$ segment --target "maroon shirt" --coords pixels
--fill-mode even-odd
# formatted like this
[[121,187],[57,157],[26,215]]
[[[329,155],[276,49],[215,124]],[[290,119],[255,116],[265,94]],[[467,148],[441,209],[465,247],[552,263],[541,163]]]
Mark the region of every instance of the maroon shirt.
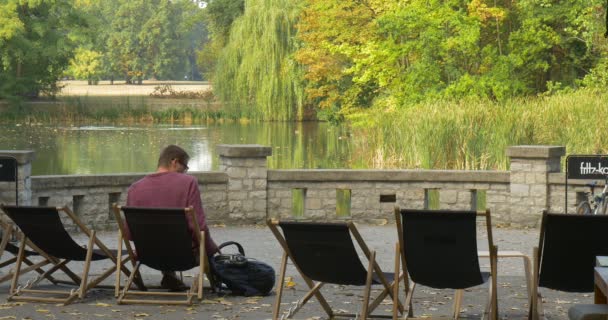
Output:
[[[217,246],[211,238],[203,210],[199,188],[197,179],[192,176],[175,172],[163,172],[148,175],[131,185],[128,190],[127,201],[127,206],[148,207],[182,208],[193,206],[201,231],[205,231],[205,249],[208,256],[215,254],[218,251]],[[194,230],[193,222],[188,220],[190,231],[192,232],[193,244],[198,248],[198,242],[196,237],[192,231]],[[131,239],[130,233],[127,227],[127,233],[126,238]]]

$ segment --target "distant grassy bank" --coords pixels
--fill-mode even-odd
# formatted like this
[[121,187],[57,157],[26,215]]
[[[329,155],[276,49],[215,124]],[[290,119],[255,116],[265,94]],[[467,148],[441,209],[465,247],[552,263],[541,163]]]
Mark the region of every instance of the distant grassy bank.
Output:
[[86,81],[63,81],[58,84],[63,88],[57,96],[64,97],[69,96],[73,97],[92,96],[147,96],[152,93],[157,86],[170,85],[176,90],[181,91],[198,91],[211,89],[211,85],[206,81],[163,81],[145,80],[142,85],[126,84],[121,81],[115,81],[114,84],[110,84],[110,81],[101,81],[96,85],[88,85]]
[[[67,81],[60,83],[63,88],[54,100],[45,98],[35,101],[24,102],[19,105],[0,104],[0,119],[5,122],[56,122],[75,123],[79,122],[114,123],[191,123],[209,120],[232,119],[239,119],[238,115],[225,112],[215,100],[207,82],[183,81],[162,82],[158,81],[147,81],[142,85],[129,85],[118,82],[112,85],[106,80],[97,85],[87,85],[86,81]],[[150,95],[158,92],[163,86],[169,86],[176,95]],[[203,93],[204,98],[186,98],[180,97],[199,93]]]
[[532,144],[566,146],[568,154],[608,154],[608,94],[603,90],[584,90],[545,97],[514,100],[501,104],[484,101],[463,101],[455,103],[442,102],[420,105],[386,112],[373,110],[351,117],[357,133],[354,143],[356,148],[362,150],[373,150],[368,166],[377,168],[390,167],[453,169],[507,169],[508,163],[505,153],[507,146]]

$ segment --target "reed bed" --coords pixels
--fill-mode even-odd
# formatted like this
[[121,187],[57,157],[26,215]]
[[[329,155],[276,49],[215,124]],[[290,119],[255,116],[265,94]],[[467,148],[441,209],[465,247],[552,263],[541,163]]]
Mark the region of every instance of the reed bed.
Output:
[[21,122],[28,123],[93,123],[104,124],[108,123],[125,124],[173,123],[188,124],[215,121],[225,121],[240,120],[243,116],[238,113],[221,109],[218,105],[191,99],[152,98],[144,96],[118,96],[114,97],[94,96],[72,96],[68,97],[62,97],[54,101],[41,101],[33,103],[23,103],[19,105],[6,105],[0,108],[0,122],[7,123]]
[[497,103],[485,101],[440,102],[423,104],[384,112],[373,110],[351,117],[355,126],[354,150],[371,150],[367,166],[377,168],[415,168],[436,169],[503,170],[508,169],[508,160],[505,153],[508,146],[517,145],[565,145],[568,154],[608,154],[608,94],[598,90],[585,89],[546,97],[512,100],[506,103]]

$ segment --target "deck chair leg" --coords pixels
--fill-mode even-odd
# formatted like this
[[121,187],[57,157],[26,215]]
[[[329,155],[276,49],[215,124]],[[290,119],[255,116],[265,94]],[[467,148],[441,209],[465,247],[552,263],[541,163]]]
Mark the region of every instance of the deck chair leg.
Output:
[[9,291],[9,294],[12,295],[14,294],[16,289],[21,269],[21,263],[24,257],[25,246],[26,238],[24,234],[22,234],[16,263],[14,270],[14,272]]
[[484,310],[483,319],[492,319],[491,315],[492,311],[491,309],[492,299],[492,288],[490,284],[488,295],[488,300],[486,304],[486,306]]
[[[23,261],[28,267],[20,270],[21,274],[24,274],[33,270],[37,272],[40,276],[46,272],[40,268],[50,263],[50,262],[46,260],[35,263],[25,257],[24,256]],[[0,283],[12,279],[13,275],[12,271],[0,278]],[[5,262],[7,263],[0,264],[0,268],[1,268],[7,265],[15,263],[18,259],[15,257]],[[50,275],[45,278],[54,284],[58,284],[58,281]]]
[[[23,262],[28,265],[28,268],[22,270],[24,273],[29,271],[34,270],[40,275],[44,274],[44,270],[39,267],[41,267],[51,263],[51,262],[45,259],[45,260],[38,263],[35,263],[30,260],[26,257],[24,257]],[[45,277],[45,278],[54,284],[58,284],[60,282],[50,274]]]
[[277,284],[275,304],[273,310],[273,315],[272,320],[278,320],[278,315],[280,311],[280,306],[282,298],[283,289],[284,285],[287,260],[288,255],[286,251],[283,251],[280,267],[279,276],[279,280]]
[[371,253],[368,268],[368,272],[366,281],[362,307],[361,319],[366,320],[368,315],[368,310],[370,293],[371,289],[372,278],[374,270],[375,258],[376,253],[375,251],[371,251]]
[[[64,266],[71,261],[69,260],[65,260],[61,261],[52,262],[54,263],[53,267],[50,268],[38,277],[34,283],[31,284],[37,284],[37,283],[43,279],[41,278],[47,278],[52,274],[58,270],[59,270],[66,267]],[[62,283],[72,284],[73,285],[75,283],[71,283],[66,281]]]
[[407,317],[414,317],[413,306],[412,300],[414,291],[415,291],[416,283],[412,282],[412,286],[407,290],[406,291],[407,293],[405,301],[405,305],[409,307],[408,308]]
[[201,230],[200,235],[201,235],[199,243],[199,270],[197,288],[197,298],[199,301],[203,299],[203,284],[205,268],[206,266],[207,256],[205,248],[205,241],[204,243],[205,236],[205,232]]
[[460,312],[461,308],[462,299],[463,295],[463,290],[461,289],[457,289],[455,292],[454,296],[453,311],[453,318],[457,320],[459,317]]
[[115,298],[117,298],[119,294],[121,278],[121,270],[123,261],[122,260],[122,244],[123,240],[120,231],[118,234],[117,261],[116,262],[115,287]]
[[61,267],[66,265],[70,260],[65,260],[60,262],[56,265],[52,267],[48,270],[42,274],[39,275],[34,281],[30,282],[29,283],[25,288],[29,288],[34,286],[38,284],[39,282],[48,277],[53,273],[57,271]]
[[[142,291],[147,291],[147,288],[144,286],[143,281],[140,274],[138,272],[134,280],[135,285]],[[123,273],[128,277],[129,277],[131,273],[126,267],[124,264],[126,262],[132,258],[127,258],[127,259],[123,261],[123,263],[120,268],[119,273],[120,271]]]
[[538,289],[539,262],[539,247],[534,247],[533,250],[533,269],[532,280],[531,293],[529,297],[529,302],[530,306],[529,311],[529,319],[534,320],[539,320],[539,304],[542,303],[542,298]]
[[124,287],[120,295],[117,300],[118,304],[121,304],[123,299],[124,299],[134,279],[136,274],[138,273],[140,266],[140,262],[136,262],[135,266]]
[[[290,310],[288,317],[295,315],[314,295],[318,299],[319,296],[324,297],[320,294],[319,290],[323,287],[325,283],[321,282],[312,285],[310,290],[302,299],[298,301],[297,305]],[[325,309],[329,309],[329,312],[326,311],[329,318],[333,318],[333,311],[327,302],[323,297],[323,302],[318,301]]]
[[95,242],[95,231],[92,231],[88,242],[86,258],[83,273],[81,279],[82,279],[79,291],[79,298],[82,299],[87,289],[87,283],[91,260],[93,251],[93,247]]
[[484,319],[488,318],[492,320],[498,320],[497,291],[497,285],[496,276],[492,275],[489,282],[489,286],[488,301],[484,313]]
[[492,288],[491,295],[491,320],[498,320],[498,303],[497,298],[498,286],[497,279],[498,275],[497,262],[498,247],[494,245],[492,249],[494,254],[491,260],[491,272],[492,270],[491,280],[490,284]]
[[[393,297],[397,297],[397,306],[399,313],[403,313],[405,310],[404,306],[398,298],[398,294],[395,294],[393,288],[395,283],[400,282],[404,277],[402,273],[397,279],[392,282],[386,287],[383,290],[374,300],[373,302],[369,304],[369,309],[367,313],[372,314],[377,307],[382,303],[387,296],[394,300]],[[376,273],[381,277],[380,273]]]
[[[14,263],[17,260],[16,257],[13,257],[8,260],[4,261],[5,262],[0,263],[0,268],[2,268],[9,265]],[[0,282],[2,282],[1,280]]]
[[531,269],[532,269],[531,262],[529,258],[529,257],[524,255],[522,258],[523,258],[525,271],[526,285],[527,292],[529,298],[532,294],[531,290],[532,286],[532,282]]
[[538,296],[537,311],[538,309],[537,315],[537,319],[547,320],[544,312],[544,307],[543,302],[542,295],[539,294]]
[[[394,295],[393,290],[394,292],[393,288],[396,281],[392,281],[394,282],[391,282],[388,288],[384,288],[384,290],[377,296],[375,298],[369,305],[368,314],[372,314],[374,311],[385,299],[388,295],[393,301],[393,297],[397,297],[397,305],[396,303],[397,308],[400,313],[403,313],[405,309],[401,302],[398,298],[398,295]],[[400,276],[399,281],[401,280],[402,276]]]
[[12,235],[12,229],[10,226],[10,225],[0,231],[2,231],[2,239],[0,243],[0,256],[1,258],[9,241]]
[[[393,320],[397,319],[398,315],[398,307],[399,302],[398,302],[400,278],[398,276],[393,283],[393,306],[392,310]],[[395,275],[399,275],[400,271],[400,247],[398,242],[397,241],[395,248],[395,253],[394,262],[395,260],[394,269],[394,273]]]

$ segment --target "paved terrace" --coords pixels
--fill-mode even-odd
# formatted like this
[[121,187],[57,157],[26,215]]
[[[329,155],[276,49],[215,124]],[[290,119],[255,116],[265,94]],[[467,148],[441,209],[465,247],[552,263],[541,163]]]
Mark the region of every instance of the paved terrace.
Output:
[[[113,290],[93,289],[85,299],[68,306],[59,306],[52,304],[27,303],[21,304],[6,302],[9,283],[1,283],[0,288],[0,319],[140,319],[144,320],[169,319],[270,319],[275,296],[249,298],[233,296],[219,296],[205,289],[204,300],[190,307],[178,306],[121,305],[114,303]],[[527,319],[528,304],[522,260],[510,258],[499,260],[498,293],[500,319]],[[212,235],[218,243],[235,240],[243,244],[247,255],[269,263],[278,271],[281,255],[278,243],[266,226],[246,226],[236,227],[212,226]],[[394,245],[397,240],[394,223],[380,226],[360,225],[359,229],[370,248],[377,250],[377,258],[384,270],[389,271],[393,266]],[[518,229],[494,227],[494,239],[500,250],[518,250],[530,255],[533,247],[538,244],[538,229]],[[414,302],[415,314],[448,314],[451,307],[453,291],[418,287]],[[567,319],[567,308],[576,303],[593,303],[593,294],[572,294],[543,290],[546,299],[545,308],[548,319]],[[322,291],[336,309],[359,310],[362,293],[361,288],[327,285]],[[481,286],[465,292],[461,317],[465,319],[480,319],[487,297],[487,286]],[[285,290],[282,311],[286,309],[306,292],[306,286],[293,267],[288,267],[286,275],[294,277],[295,287]],[[318,304],[314,299],[296,315],[296,319],[326,319]],[[148,284],[157,285],[160,280],[160,274],[154,270],[143,269],[143,277]],[[99,237],[110,247],[116,247],[117,236],[116,232],[102,232]],[[480,250],[486,249],[484,228],[480,228]],[[378,309],[390,313],[392,303],[387,300]],[[194,271],[185,273],[187,283],[191,281]],[[100,266],[93,263],[92,274],[99,272]],[[450,261],[437,261],[449,269]],[[489,269],[489,263],[485,260],[481,266]],[[103,284],[113,285],[112,277]]]

